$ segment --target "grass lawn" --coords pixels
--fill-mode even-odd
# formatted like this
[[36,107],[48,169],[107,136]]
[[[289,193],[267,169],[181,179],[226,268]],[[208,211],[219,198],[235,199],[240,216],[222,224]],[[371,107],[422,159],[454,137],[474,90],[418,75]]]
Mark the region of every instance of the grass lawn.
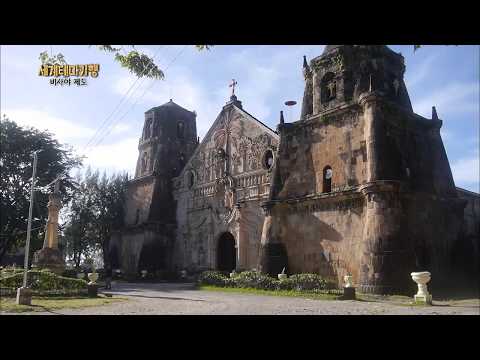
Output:
[[0,298],[0,312],[12,312],[16,313],[23,312],[41,312],[61,309],[70,308],[81,308],[95,306],[105,305],[120,301],[126,301],[126,298],[118,297],[107,297],[100,294],[97,298],[79,297],[32,297],[32,305],[16,305],[16,298],[12,297],[4,297]]
[[[341,296],[332,294],[321,294],[310,292],[302,292],[290,290],[264,290],[249,288],[227,288],[208,285],[200,285],[199,290],[217,291],[235,293],[262,295],[278,296],[299,297],[320,300],[339,300]],[[419,306],[426,306],[421,304],[412,304],[413,298],[401,295],[380,296],[368,294],[356,293],[356,301],[381,302],[387,302],[398,305]]]
[[299,297],[312,299],[323,300],[335,300],[339,298],[339,295],[329,294],[321,294],[310,292],[302,292],[290,290],[265,290],[250,288],[229,288],[219,287],[208,285],[200,285],[198,290],[216,291],[233,293],[237,293],[259,295],[278,296]]
[[[234,293],[259,295],[298,297],[320,300],[340,300],[340,296],[331,294],[318,294],[309,292],[305,292],[281,290],[262,290],[250,288],[227,288],[208,285],[201,285],[197,287],[200,290]],[[388,303],[392,305],[414,307],[429,307],[430,305],[419,303],[414,303],[413,297],[402,295],[377,295],[360,293],[356,292],[356,301]],[[433,306],[469,306],[480,307],[480,299],[473,297],[465,300],[434,300]]]

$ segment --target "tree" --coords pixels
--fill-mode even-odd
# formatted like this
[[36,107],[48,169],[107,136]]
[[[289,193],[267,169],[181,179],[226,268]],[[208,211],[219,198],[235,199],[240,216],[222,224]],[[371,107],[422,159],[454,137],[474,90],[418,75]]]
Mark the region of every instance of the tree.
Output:
[[[109,45],[96,45],[97,49],[114,55],[114,59],[119,62],[121,66],[126,68],[138,77],[144,77],[155,79],[164,79],[164,72],[155,64],[154,59],[143,53],[137,51],[134,45],[126,46],[133,49],[127,53],[124,46],[116,47]],[[49,56],[47,51],[41,52],[39,58],[42,64],[66,64],[65,57],[62,53],[57,53],[59,54]],[[208,50],[214,45],[194,45],[199,51]],[[125,50],[125,54],[120,53]]]
[[[85,181],[77,174],[76,180],[77,186],[75,192],[75,196],[72,197],[70,202],[66,208],[64,215],[66,220],[62,238],[64,243],[65,253],[69,258],[73,260],[75,267],[79,268],[82,257],[89,256],[92,249],[92,243],[91,238],[93,215],[92,209],[93,203],[92,195]],[[88,168],[85,177],[90,177],[90,172]]]
[[102,249],[104,264],[105,267],[111,267],[109,253],[110,243],[110,239],[113,231],[122,227],[124,223],[124,206],[125,194],[128,177],[127,173],[121,174],[115,174],[108,178],[105,172],[102,178],[98,183],[96,198],[96,216],[95,221],[97,233],[96,240],[96,244]]
[[[31,128],[22,128],[5,116],[0,123],[0,141],[1,145],[0,164],[0,261],[6,252],[25,245],[31,185],[33,152],[37,150],[43,150],[38,154],[37,175],[37,187],[46,185],[54,180],[60,174],[66,172],[61,188],[62,201],[68,201],[75,187],[68,174],[69,170],[81,164],[80,159],[72,154],[72,150],[54,139],[50,133]],[[32,252],[38,249],[39,240],[42,236],[48,215],[48,210],[46,206],[48,202],[48,191],[36,191],[32,220]]]
[[102,251],[104,266],[110,266],[109,252],[110,238],[114,230],[122,227],[124,215],[123,205],[128,174],[114,174],[109,177],[105,172],[101,178],[98,171],[92,172],[88,167],[83,176],[77,180],[79,185],[69,205],[64,235],[67,256],[71,258],[78,268],[82,257],[90,257],[97,249]]

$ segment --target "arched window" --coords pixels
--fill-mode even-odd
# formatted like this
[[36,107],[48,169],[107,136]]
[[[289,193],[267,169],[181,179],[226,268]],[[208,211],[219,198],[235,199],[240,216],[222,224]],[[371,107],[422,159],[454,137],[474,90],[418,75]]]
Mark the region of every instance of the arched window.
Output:
[[185,138],[184,137],[184,124],[183,122],[179,122],[177,125],[177,137],[181,139]]
[[264,169],[270,170],[272,168],[274,161],[274,156],[272,150],[270,150],[270,149],[266,151],[263,158],[263,165]]
[[330,166],[326,166],[323,171],[323,192],[326,193],[327,193],[332,191],[332,182],[333,172],[331,167]]

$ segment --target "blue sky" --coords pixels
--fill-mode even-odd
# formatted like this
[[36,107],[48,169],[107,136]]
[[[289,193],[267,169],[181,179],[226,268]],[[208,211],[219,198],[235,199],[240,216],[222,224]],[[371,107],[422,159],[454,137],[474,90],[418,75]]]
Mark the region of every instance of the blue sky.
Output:
[[[141,133],[145,111],[166,102],[171,98],[181,106],[197,112],[197,127],[200,137],[204,136],[230,95],[229,83],[233,77],[238,81],[236,93],[247,111],[272,128],[278,123],[280,110],[286,110],[286,121],[298,120],[303,92],[303,79],[301,69],[303,55],[310,59],[322,53],[324,45],[266,46],[216,46],[211,51],[199,52],[192,46],[177,45],[139,46],[140,50],[156,56],[156,61],[166,74],[165,80],[138,80],[113,60],[112,56],[89,46],[39,45],[35,46],[1,46],[1,113],[20,124],[50,130],[61,142],[71,144],[78,153],[88,155],[85,164],[111,172],[125,170],[132,174],[136,164],[138,139]],[[426,46],[414,53],[411,45],[400,46],[388,45],[394,50],[404,55],[407,67],[405,78],[415,113],[431,117],[431,106],[435,105],[439,116],[444,122],[441,132],[457,186],[479,192],[479,46]],[[44,50],[63,53],[69,64],[99,63],[101,68],[97,79],[88,78],[88,86],[53,87],[48,78],[38,77],[40,61],[37,56]],[[292,109],[287,110],[283,104],[287,100],[295,100],[299,103]]]

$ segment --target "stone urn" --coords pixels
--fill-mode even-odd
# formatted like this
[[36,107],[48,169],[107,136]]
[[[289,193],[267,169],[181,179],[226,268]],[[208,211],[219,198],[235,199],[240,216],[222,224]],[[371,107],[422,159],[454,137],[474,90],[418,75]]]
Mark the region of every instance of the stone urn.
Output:
[[422,272],[414,272],[410,274],[413,280],[418,286],[418,291],[414,298],[414,302],[420,302],[428,304],[432,304],[432,298],[431,293],[430,295],[428,291],[427,284],[431,278],[431,273],[427,271]]
[[96,284],[97,279],[98,281],[99,274],[95,272],[91,272],[93,273],[88,273],[88,278],[90,281],[89,285],[90,284]]
[[349,288],[353,287],[353,276],[351,275],[345,275],[344,278],[345,285],[344,286],[345,288]]
[[146,270],[142,270],[141,273],[142,278],[146,278],[148,271]]
[[285,274],[285,272],[286,268],[284,267],[283,266],[282,272],[279,274],[277,274],[278,279],[281,280],[285,279],[287,278],[287,274]]

